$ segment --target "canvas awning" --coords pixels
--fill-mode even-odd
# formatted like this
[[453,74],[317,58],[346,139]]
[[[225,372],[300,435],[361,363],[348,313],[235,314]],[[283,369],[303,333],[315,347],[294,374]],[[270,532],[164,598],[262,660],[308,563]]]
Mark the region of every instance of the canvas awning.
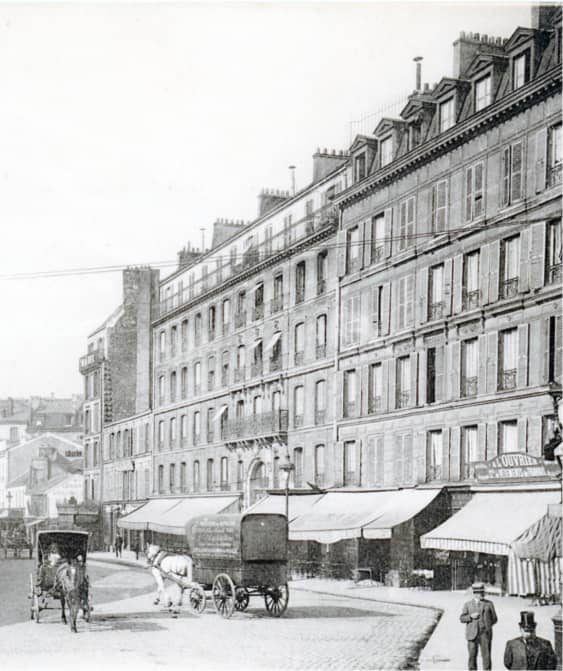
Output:
[[276,344],[280,339],[282,334],[281,331],[276,331],[278,332],[275,332],[270,340],[267,345],[264,351],[266,353],[273,349]]
[[137,530],[149,530],[151,523],[159,521],[164,513],[178,504],[179,499],[175,498],[173,499],[152,499],[134,511],[118,519],[117,526],[124,529]]
[[434,500],[440,494],[440,489],[407,489],[394,492],[389,498],[387,505],[377,511],[378,517],[363,528],[363,537],[367,539],[391,539],[393,528],[413,518]]
[[512,543],[512,548],[516,556],[522,559],[537,559],[544,562],[548,562],[558,556],[561,556],[562,534],[562,522],[561,518],[552,517],[546,514],[522,534],[516,541]]
[[[306,494],[290,495],[288,509],[290,523],[295,519],[309,511],[311,507],[315,504],[322,498],[323,494]],[[270,494],[246,510],[247,513],[260,513],[281,514],[285,515],[285,494]],[[290,525],[290,541],[291,539],[291,524]]]
[[173,507],[164,512],[157,521],[154,520],[149,523],[149,529],[156,532],[182,536],[186,534],[186,526],[189,521],[195,517],[202,515],[210,515],[222,513],[239,513],[239,496],[201,496],[199,497],[187,497],[182,499]]
[[546,514],[548,505],[558,501],[560,495],[558,490],[544,491],[518,491],[479,492],[459,511],[442,524],[421,537],[421,547],[425,548],[456,551],[468,551],[509,556],[511,543],[519,538],[531,526]]

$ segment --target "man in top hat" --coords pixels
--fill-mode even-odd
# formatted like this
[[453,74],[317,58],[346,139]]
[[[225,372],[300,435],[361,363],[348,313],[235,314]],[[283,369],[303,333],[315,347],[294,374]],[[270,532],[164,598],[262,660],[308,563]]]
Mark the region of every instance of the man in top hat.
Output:
[[507,642],[504,655],[504,663],[506,668],[515,670],[556,669],[557,658],[550,642],[536,636],[536,624],[533,611],[521,611],[520,616],[520,637],[514,639]]
[[465,636],[467,641],[468,651],[468,669],[472,671],[477,669],[477,655],[480,648],[483,665],[483,669],[487,671],[491,669],[491,658],[492,628],[497,621],[497,617],[493,603],[485,598],[485,587],[483,583],[474,583],[472,586],[473,598],[464,604],[460,618],[461,622],[466,624]]

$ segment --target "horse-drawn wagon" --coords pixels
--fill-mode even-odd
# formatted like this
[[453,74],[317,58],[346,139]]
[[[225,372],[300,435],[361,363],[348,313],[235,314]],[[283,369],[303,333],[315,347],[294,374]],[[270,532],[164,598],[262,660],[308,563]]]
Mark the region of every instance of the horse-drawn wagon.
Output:
[[30,597],[31,601],[30,618],[39,624],[41,611],[52,608],[48,603],[52,599],[60,600],[62,611],[62,621],[66,623],[65,602],[69,605],[70,625],[72,631],[76,631],[76,621],[78,610],[82,609],[85,621],[89,621],[91,608],[89,604],[88,581],[86,570],[86,563],[88,544],[88,531],[45,530],[38,532],[36,543],[36,558],[37,564],[35,574],[30,574]]
[[217,614],[227,618],[235,611],[245,611],[251,597],[263,597],[267,611],[271,616],[278,617],[285,612],[290,597],[287,583],[288,537],[287,518],[282,514],[251,514],[229,515],[224,514],[203,516],[194,519],[188,524],[187,533],[193,564],[193,579],[207,589],[211,589],[211,595]]

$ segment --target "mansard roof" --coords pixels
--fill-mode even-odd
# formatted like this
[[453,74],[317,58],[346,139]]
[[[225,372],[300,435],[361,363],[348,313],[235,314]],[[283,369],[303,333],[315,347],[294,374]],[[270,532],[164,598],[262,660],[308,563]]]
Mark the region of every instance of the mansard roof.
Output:
[[436,103],[429,97],[418,93],[412,95],[400,114],[401,117],[406,120],[417,114],[425,108],[432,111]]
[[436,100],[449,93],[459,89],[463,89],[469,87],[470,83],[466,80],[458,79],[447,77],[443,77],[432,92],[432,97]]
[[526,27],[518,27],[511,36],[508,40],[504,46],[506,52],[509,52],[520,46],[532,38],[536,37],[538,33],[542,32],[544,31],[538,31],[534,29]]
[[495,54],[485,53],[478,53],[471,62],[466,72],[466,77],[472,78],[482,70],[492,65],[498,68],[503,68],[507,66],[508,62],[508,58],[505,56],[500,56]]
[[349,153],[352,153],[356,151],[365,146],[375,147],[377,145],[377,141],[374,137],[361,134],[357,134],[355,138],[351,146],[350,145]]
[[380,121],[374,130],[373,134],[376,138],[386,134],[399,127],[400,128],[405,125],[405,121],[401,119],[389,118],[384,117]]

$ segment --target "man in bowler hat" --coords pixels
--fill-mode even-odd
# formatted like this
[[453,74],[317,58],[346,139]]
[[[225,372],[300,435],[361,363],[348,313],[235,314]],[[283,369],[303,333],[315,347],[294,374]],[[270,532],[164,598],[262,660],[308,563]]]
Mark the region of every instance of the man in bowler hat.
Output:
[[520,636],[507,642],[504,655],[504,663],[506,668],[516,670],[556,669],[557,659],[551,643],[547,640],[536,636],[536,624],[533,611],[521,611],[520,616]]
[[461,622],[466,624],[465,636],[467,641],[468,651],[468,669],[472,671],[477,669],[477,655],[480,648],[484,671],[491,670],[491,658],[492,628],[497,621],[497,617],[493,603],[485,598],[485,587],[483,583],[474,583],[472,586],[473,598],[464,604],[460,618]]

